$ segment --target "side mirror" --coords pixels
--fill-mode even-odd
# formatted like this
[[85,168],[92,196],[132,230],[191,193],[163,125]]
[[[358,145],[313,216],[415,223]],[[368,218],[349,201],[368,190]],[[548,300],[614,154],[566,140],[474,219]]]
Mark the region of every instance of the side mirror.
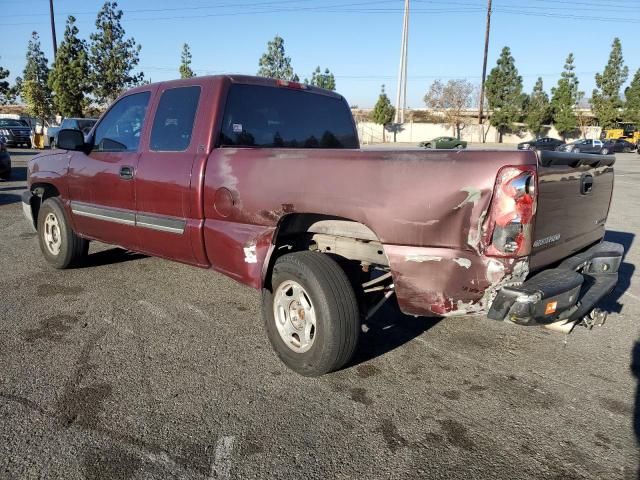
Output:
[[86,147],[84,135],[81,131],[69,129],[64,129],[59,131],[58,135],[57,144],[58,148],[66,150],[79,151],[84,151]]

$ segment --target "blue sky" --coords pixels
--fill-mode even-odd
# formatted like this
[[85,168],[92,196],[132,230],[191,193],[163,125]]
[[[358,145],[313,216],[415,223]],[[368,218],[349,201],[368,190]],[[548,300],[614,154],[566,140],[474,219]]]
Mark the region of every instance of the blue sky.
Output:
[[[167,1],[121,0],[118,5],[124,10],[123,26],[142,46],[140,68],[152,82],[176,78],[182,43],[188,42],[192,49],[194,70],[200,75],[230,72],[256,74],[259,58],[275,33],[282,36],[295,71],[303,78],[310,75],[316,66],[329,67],[336,76],[338,90],[353,104],[368,108],[374,104],[382,84],[386,84],[388,93],[394,99],[400,47],[403,0],[193,0]],[[489,61],[490,70],[504,44],[510,46],[528,92],[538,76],[543,76],[547,91],[556,83],[568,52],[574,53],[582,90],[589,95],[594,86],[594,74],[605,66],[614,36],[621,37],[624,56],[632,75],[640,66],[640,1],[620,0],[494,0]],[[465,78],[474,83],[480,83],[486,9],[486,0],[413,0],[410,26],[408,104],[412,107],[423,107],[422,98],[434,78]],[[52,53],[47,0],[0,0],[0,64],[11,71],[11,80],[22,72],[27,42],[33,29],[40,33],[44,49],[50,61]],[[95,16],[103,1],[98,0],[55,0],[58,42],[62,37],[66,15],[75,14],[81,37],[87,38],[93,29]]]

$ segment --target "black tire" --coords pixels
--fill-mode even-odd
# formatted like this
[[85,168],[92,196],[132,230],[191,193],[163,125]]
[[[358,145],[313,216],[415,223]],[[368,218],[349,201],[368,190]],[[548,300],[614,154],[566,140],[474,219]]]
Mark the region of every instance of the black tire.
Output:
[[424,145],[424,148],[429,149],[433,148],[432,147],[432,144],[430,143],[428,143]]
[[10,167],[7,171],[1,174],[0,175],[0,179],[5,180],[9,180],[11,176],[11,169]]
[[602,156],[603,155],[607,155],[609,154],[609,150],[607,148],[603,148],[601,151]]
[[[277,259],[273,269],[270,289],[263,289],[262,302],[262,314],[268,338],[277,355],[287,367],[302,375],[312,377],[319,376],[339,369],[350,361],[357,347],[360,330],[360,318],[357,298],[347,276],[341,267],[329,256],[316,252],[306,251],[287,254]],[[313,306],[316,318],[315,333],[310,349],[300,354],[287,345],[278,331],[274,310],[275,291],[287,281],[294,281],[303,288]]]
[[[87,256],[89,245],[89,241],[78,236],[72,229],[66,215],[62,202],[55,196],[44,201],[39,210],[37,222],[38,234],[39,242],[42,253],[46,260],[57,269],[65,269],[80,264],[83,259]],[[45,221],[50,214],[56,219],[58,225],[57,230],[57,237],[60,241],[59,248],[56,253],[47,245]]]
[[50,143],[50,149],[56,149],[56,143],[55,138],[51,138]]

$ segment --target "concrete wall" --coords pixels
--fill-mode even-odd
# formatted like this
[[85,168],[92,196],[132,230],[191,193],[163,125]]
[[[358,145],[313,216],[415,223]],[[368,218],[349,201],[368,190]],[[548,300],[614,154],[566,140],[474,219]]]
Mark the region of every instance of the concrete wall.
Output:
[[[453,129],[441,124],[412,122],[401,125],[399,130],[395,135],[395,140],[399,142],[416,143],[442,136],[455,136]],[[362,144],[382,143],[382,126],[371,122],[358,122],[357,127],[360,140]],[[470,142],[481,142],[481,132],[478,125],[468,125],[461,131],[461,139]],[[503,143],[510,144],[516,144],[535,137],[530,132],[524,131],[519,134],[507,134],[503,136]],[[494,143],[499,141],[499,132],[491,126],[486,134],[486,142]],[[601,127],[587,127],[586,138],[600,139]],[[550,127],[543,135],[555,138],[562,138],[554,128]],[[394,142],[394,132],[386,130],[386,142]],[[573,136],[567,137],[567,141],[572,141],[582,137],[577,131]]]

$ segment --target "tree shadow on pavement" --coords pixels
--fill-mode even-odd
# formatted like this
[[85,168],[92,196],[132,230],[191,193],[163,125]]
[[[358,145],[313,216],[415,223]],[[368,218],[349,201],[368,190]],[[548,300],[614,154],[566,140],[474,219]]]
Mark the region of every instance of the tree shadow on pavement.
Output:
[[624,304],[620,302],[620,299],[629,288],[633,274],[636,268],[633,264],[625,261],[635,237],[635,233],[615,231],[606,231],[605,240],[621,244],[624,246],[625,253],[619,269],[619,275],[617,287],[601,302],[602,307],[606,308],[609,312],[620,313]]
[[116,264],[147,258],[147,255],[129,251],[119,248],[110,248],[112,249],[105,250],[88,255],[84,262],[76,268],[86,268]]
[[390,299],[373,317],[366,322],[368,330],[360,335],[359,346],[353,359],[346,368],[352,367],[383,355],[411,341],[430,329],[442,320],[442,318],[416,317],[403,314],[394,299]]

